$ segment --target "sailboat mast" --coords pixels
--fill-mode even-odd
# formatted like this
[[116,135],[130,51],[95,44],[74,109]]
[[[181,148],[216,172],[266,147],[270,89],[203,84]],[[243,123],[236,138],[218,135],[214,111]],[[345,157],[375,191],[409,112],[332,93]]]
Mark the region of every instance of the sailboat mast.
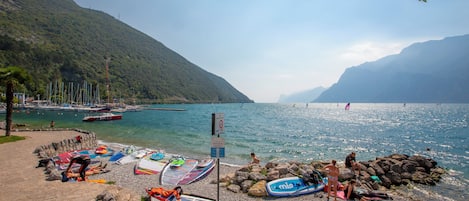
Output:
[[107,58],[106,61],[106,66],[105,64],[106,70],[106,82],[107,98],[107,102],[109,105],[110,101],[110,90],[109,75],[109,64],[110,58]]

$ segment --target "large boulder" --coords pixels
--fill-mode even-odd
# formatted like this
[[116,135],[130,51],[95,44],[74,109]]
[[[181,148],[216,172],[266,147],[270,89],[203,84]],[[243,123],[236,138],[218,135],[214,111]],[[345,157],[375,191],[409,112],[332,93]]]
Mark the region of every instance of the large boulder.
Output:
[[241,191],[241,187],[238,185],[234,184],[230,184],[227,188],[228,190],[233,192],[235,193],[239,193]]
[[424,172],[418,171],[412,174],[412,181],[418,183],[428,185],[435,185],[435,183],[432,179],[429,174],[428,174]]
[[390,170],[397,173],[401,173],[402,171],[402,164],[401,162],[397,162],[397,163],[392,164],[390,168]]
[[280,174],[279,173],[277,170],[271,170],[273,171],[269,171],[267,175],[267,180],[270,181],[274,180],[279,179]]
[[389,178],[392,184],[395,185],[401,185],[402,181],[401,176],[400,174],[393,171],[390,171],[385,174],[387,178]]
[[427,160],[425,157],[421,156],[415,155],[411,157],[410,156],[409,160],[414,161],[418,163],[420,167],[424,167],[427,172],[429,172],[430,169],[434,167],[434,163],[431,162],[433,161]]
[[402,168],[402,172],[407,172],[412,174],[413,173],[417,170],[416,169],[419,165],[416,161],[406,160],[405,160],[401,163],[403,163],[401,167]]
[[244,181],[240,184],[241,190],[243,193],[247,193],[248,191],[254,183],[254,181],[250,180],[246,180]]
[[248,179],[249,178],[249,174],[251,173],[247,172],[237,171],[235,174],[235,178],[234,180],[236,184],[241,184],[243,181]]
[[281,163],[283,164],[278,164],[274,169],[278,171],[280,175],[284,175],[290,172],[289,165],[288,163]]
[[389,178],[384,175],[383,175],[379,176],[379,177],[381,181],[381,185],[382,185],[387,188],[390,188],[392,184],[392,182]]
[[266,180],[267,178],[266,176],[258,172],[254,172],[250,173],[248,178],[255,181]]
[[349,180],[355,178],[355,174],[348,168],[340,168],[340,173],[338,179],[341,181]]
[[248,195],[258,197],[263,197],[267,196],[267,190],[265,188],[265,184],[268,183],[264,180],[262,181],[260,181],[251,186],[248,191]]
[[263,197],[267,196],[267,194],[265,186],[266,186],[266,182],[265,179],[254,184],[248,191],[248,195],[254,196],[257,197]]
[[366,170],[366,172],[372,176],[373,176],[377,175],[375,170],[371,167],[368,167]]
[[404,154],[400,154],[394,153],[396,154],[393,154],[387,157],[400,161],[408,159],[409,156]]
[[377,162],[372,162],[371,164],[370,162],[370,167],[373,168],[377,176],[380,176],[385,174],[385,172]]

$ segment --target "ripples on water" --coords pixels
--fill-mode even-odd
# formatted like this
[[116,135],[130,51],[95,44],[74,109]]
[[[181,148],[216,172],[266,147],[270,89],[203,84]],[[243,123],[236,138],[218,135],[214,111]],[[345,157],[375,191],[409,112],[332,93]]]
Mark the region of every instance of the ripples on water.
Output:
[[344,110],[344,104],[302,104],[217,104],[195,105],[160,105],[156,106],[187,109],[181,112],[147,110],[141,112],[125,113],[122,121],[84,123],[80,121],[84,114],[76,113],[44,112],[44,111],[14,114],[19,118],[34,124],[47,125],[50,120],[55,120],[57,125],[65,127],[78,127],[96,132],[100,139],[126,144],[133,144],[145,147],[164,149],[170,152],[179,152],[186,155],[209,156],[211,132],[211,114],[221,112],[225,117],[225,133],[221,134],[226,144],[226,157],[222,161],[228,163],[243,164],[249,161],[249,152],[255,152],[264,161],[293,159],[303,161],[336,159],[342,162],[350,151],[357,151],[357,160],[366,160],[395,153],[401,153],[411,155],[418,154],[435,159],[442,166],[460,172],[460,177],[469,178],[468,161],[469,157],[468,138],[469,133],[467,116],[469,112],[469,104],[407,104],[404,108],[402,104],[352,104],[349,111]]

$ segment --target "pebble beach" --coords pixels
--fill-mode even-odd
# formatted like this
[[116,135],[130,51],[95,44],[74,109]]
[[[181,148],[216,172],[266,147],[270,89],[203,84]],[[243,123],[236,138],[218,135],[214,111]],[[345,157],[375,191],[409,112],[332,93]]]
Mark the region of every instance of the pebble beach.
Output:
[[[62,182],[58,180],[52,181],[47,181],[43,168],[36,168],[38,161],[38,157],[33,153],[36,147],[46,144],[72,138],[81,134],[75,131],[26,131],[24,132],[12,132],[12,135],[21,136],[25,136],[27,140],[23,140],[11,143],[0,144],[0,160],[2,164],[2,168],[0,171],[0,187],[4,192],[0,197],[0,201],[21,200],[96,200],[96,197],[106,191],[119,191],[120,193],[118,200],[142,200],[146,195],[145,189],[151,187],[157,187],[172,188],[175,186],[160,186],[158,181],[160,175],[133,175],[133,169],[136,162],[123,165],[112,164],[108,164],[107,169],[112,171],[103,174],[93,175],[88,179],[104,179],[114,184],[102,184],[86,182]],[[251,200],[287,200],[291,201],[310,200],[327,200],[327,194],[321,192],[314,194],[297,197],[283,198],[261,197],[251,197],[244,193],[234,193],[220,186],[219,195],[219,200],[228,201]],[[183,192],[200,195],[214,199],[217,199],[217,186],[215,181],[217,180],[217,167],[209,176],[200,181],[187,185],[183,185]],[[388,194],[392,196],[394,200],[420,200],[420,199],[402,191],[389,191]],[[220,165],[220,178],[230,173],[234,173],[240,167],[225,165]]]

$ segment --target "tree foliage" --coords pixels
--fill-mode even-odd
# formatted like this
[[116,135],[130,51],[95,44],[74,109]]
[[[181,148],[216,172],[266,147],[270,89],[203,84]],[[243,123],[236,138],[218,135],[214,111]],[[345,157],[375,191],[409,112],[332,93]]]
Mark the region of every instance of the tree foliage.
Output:
[[49,82],[57,80],[64,82],[81,82],[85,81],[101,87],[100,91],[105,91],[106,78],[105,65],[106,58],[110,58],[109,69],[109,76],[111,84],[111,93],[115,97],[123,97],[143,99],[159,102],[252,102],[246,96],[233,87],[222,78],[206,71],[190,62],[180,55],[164,46],[163,44],[102,12],[81,8],[71,0],[20,0],[16,1],[0,1],[0,7],[7,9],[0,11],[0,39],[0,65],[6,66],[11,65],[23,66],[35,77],[30,89],[31,93],[44,95],[44,89]]
[[6,136],[10,136],[10,132],[12,123],[12,116],[13,106],[14,90],[15,86],[17,86],[25,83],[31,79],[30,75],[28,74],[26,70],[20,67],[10,66],[11,67],[4,68],[0,68],[0,83],[6,85],[6,102],[7,106],[6,111],[6,123],[5,134]]

